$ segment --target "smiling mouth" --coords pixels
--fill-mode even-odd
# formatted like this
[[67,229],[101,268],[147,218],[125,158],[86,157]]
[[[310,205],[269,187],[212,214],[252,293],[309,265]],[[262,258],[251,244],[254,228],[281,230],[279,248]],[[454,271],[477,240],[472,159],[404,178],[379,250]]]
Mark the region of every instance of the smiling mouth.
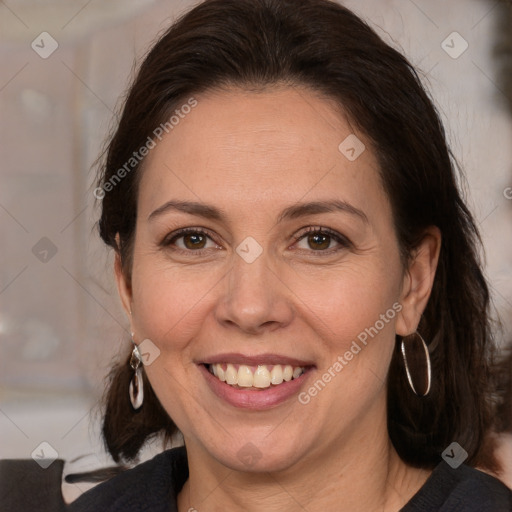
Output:
[[278,386],[284,382],[288,382],[300,378],[309,367],[294,366],[288,365],[264,365],[250,366],[241,364],[221,363],[205,364],[206,369],[219,380],[237,389],[258,389],[262,390]]

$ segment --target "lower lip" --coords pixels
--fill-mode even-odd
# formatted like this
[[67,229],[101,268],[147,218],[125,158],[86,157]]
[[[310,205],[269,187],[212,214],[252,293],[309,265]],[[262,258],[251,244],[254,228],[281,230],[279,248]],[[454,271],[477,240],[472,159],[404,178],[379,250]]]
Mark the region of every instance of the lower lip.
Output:
[[234,407],[257,410],[262,410],[274,407],[279,405],[298,393],[305,383],[313,367],[308,368],[299,378],[274,386],[260,390],[240,389],[234,387],[221,381],[210,372],[205,365],[199,364],[199,368],[213,392],[219,397]]

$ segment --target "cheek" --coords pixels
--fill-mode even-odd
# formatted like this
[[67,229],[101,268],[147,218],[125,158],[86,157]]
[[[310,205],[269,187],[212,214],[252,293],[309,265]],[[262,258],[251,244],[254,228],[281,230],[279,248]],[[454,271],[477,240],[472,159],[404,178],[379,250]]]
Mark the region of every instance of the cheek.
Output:
[[[318,344],[319,370],[318,381],[305,391],[304,400],[312,399],[321,394],[318,403],[329,403],[334,417],[349,411],[364,410],[370,407],[370,402],[382,394],[395,342],[395,319],[401,308],[399,301],[399,273],[393,273],[393,267],[384,269],[378,265],[346,266],[327,278],[303,280],[297,294],[308,298],[302,312]],[[337,428],[331,417],[329,424],[333,421],[332,428]],[[325,387],[328,391],[320,393]]]
[[[132,283],[133,297],[133,316],[138,337],[148,338],[155,342],[163,350],[181,350],[187,342],[201,327],[208,302],[208,296],[213,293],[220,277],[214,272],[196,269],[192,271],[181,267],[172,267],[159,264],[153,258],[141,257],[133,275]],[[172,339],[172,344],[166,341]]]
[[[353,261],[337,268],[308,275],[290,276],[290,287],[299,299],[296,303],[301,309],[304,317],[311,319],[318,330],[338,348],[342,348],[362,332],[378,323],[378,329],[384,331],[394,323],[397,306],[392,306],[399,299],[400,277],[392,265],[386,268],[373,261],[368,260],[357,262]],[[382,326],[381,315],[386,315]]]

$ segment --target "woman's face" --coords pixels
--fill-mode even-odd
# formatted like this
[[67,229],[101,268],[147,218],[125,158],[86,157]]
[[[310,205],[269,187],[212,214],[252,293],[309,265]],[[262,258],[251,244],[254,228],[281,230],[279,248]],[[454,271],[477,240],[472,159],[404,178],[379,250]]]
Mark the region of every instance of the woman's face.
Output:
[[[366,138],[352,128],[334,105],[305,88],[283,87],[256,93],[236,89],[195,96],[197,103],[147,155],[140,184],[131,283],[127,283],[117,263],[117,275],[124,306],[130,311],[135,342],[142,342],[148,363],[144,368],[162,405],[183,433],[187,446],[235,470],[278,470],[319,457],[334,448],[347,451],[352,440],[386,431],[385,402],[386,376],[397,332],[404,335],[415,331],[433,273],[428,263],[411,272],[402,268],[389,202],[380,182],[376,157]],[[177,233],[183,227],[194,231],[185,235]]]

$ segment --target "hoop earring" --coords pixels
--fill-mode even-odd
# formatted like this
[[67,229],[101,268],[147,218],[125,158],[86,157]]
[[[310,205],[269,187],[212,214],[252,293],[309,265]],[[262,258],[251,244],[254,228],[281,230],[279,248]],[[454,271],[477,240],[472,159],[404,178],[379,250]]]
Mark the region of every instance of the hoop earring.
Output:
[[138,347],[134,344],[134,348],[133,348],[129,364],[134,371],[134,374],[129,385],[129,395],[132,406],[134,410],[138,410],[142,406],[144,397],[143,386],[142,371],[141,367],[142,363],[142,359]]
[[[413,392],[418,396],[424,397],[429,393],[431,386],[431,363],[428,348],[422,336],[417,331],[401,339],[401,350],[406,372],[408,383]],[[415,366],[416,368],[421,365],[421,359],[423,359],[423,364],[426,369],[425,375],[421,384],[422,385],[419,393],[414,383],[411,372],[411,366]],[[406,350],[406,345],[410,346],[416,344],[416,348]],[[407,351],[409,351],[409,355],[407,355]],[[418,379],[416,379],[417,383],[418,385]]]

